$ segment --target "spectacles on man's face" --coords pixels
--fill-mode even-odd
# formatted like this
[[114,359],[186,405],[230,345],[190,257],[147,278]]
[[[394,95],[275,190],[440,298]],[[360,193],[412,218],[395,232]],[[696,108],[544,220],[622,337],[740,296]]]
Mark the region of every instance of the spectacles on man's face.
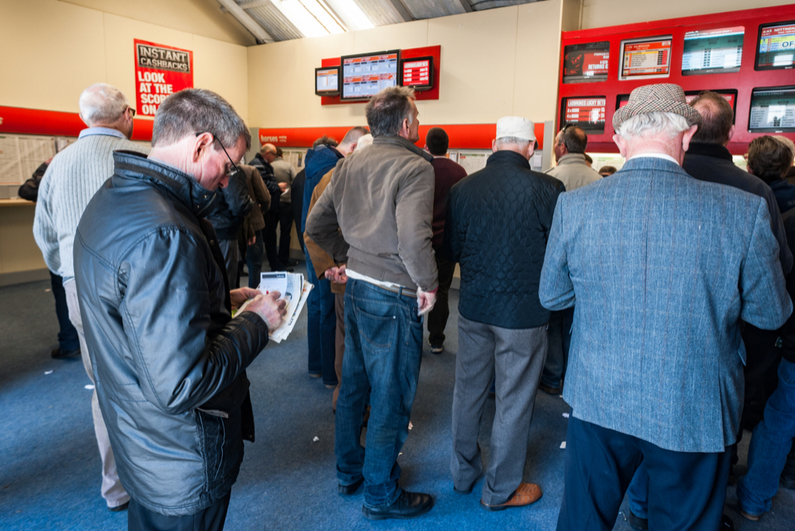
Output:
[[[231,165],[231,170],[228,168],[227,172],[231,178],[241,171],[239,167],[233,161],[223,145],[217,137],[213,133],[207,132],[213,137],[213,141],[217,141],[219,146],[221,147],[223,151],[226,155]],[[200,132],[195,134],[196,138],[197,137],[205,133]]]
[[133,108],[129,106],[125,109],[130,111],[131,118],[134,118],[136,114],[136,110]]

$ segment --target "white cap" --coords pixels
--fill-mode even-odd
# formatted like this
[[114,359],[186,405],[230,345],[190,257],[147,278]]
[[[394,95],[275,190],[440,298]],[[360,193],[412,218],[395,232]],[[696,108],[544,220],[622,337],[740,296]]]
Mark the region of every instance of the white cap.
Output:
[[496,139],[507,137],[513,137],[526,140],[531,142],[536,140],[534,132],[534,122],[521,117],[509,116],[500,118],[497,122],[496,133]]

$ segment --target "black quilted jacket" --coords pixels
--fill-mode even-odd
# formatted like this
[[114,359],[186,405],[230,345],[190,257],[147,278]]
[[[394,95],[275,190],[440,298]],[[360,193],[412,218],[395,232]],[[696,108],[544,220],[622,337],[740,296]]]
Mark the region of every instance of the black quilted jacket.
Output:
[[466,319],[510,329],[522,329],[540,326],[549,321],[549,311],[541,306],[538,295],[539,282],[547,241],[558,195],[566,190],[558,179],[531,170],[528,161],[521,155],[512,151],[498,151],[490,156],[484,169],[468,176],[453,187],[450,194],[445,227],[445,248],[448,254],[461,267],[461,281],[459,311]]

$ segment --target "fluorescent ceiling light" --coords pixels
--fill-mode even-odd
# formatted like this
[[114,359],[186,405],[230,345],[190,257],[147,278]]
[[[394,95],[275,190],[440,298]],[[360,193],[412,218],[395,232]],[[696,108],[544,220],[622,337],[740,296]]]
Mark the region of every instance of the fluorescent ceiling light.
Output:
[[347,26],[349,30],[354,31],[374,28],[375,26],[358,5],[355,0],[324,0],[335,12]]
[[345,31],[328,12],[317,0],[271,0],[274,6],[306,37],[315,37],[328,35],[332,33],[341,33]]

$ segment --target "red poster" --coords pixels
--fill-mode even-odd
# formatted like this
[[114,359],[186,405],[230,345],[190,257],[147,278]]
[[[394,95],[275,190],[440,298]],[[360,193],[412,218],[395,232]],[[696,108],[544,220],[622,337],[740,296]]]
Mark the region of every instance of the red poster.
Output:
[[192,52],[176,48],[134,39],[137,113],[143,116],[154,116],[159,106],[167,96],[185,88],[193,88]]

